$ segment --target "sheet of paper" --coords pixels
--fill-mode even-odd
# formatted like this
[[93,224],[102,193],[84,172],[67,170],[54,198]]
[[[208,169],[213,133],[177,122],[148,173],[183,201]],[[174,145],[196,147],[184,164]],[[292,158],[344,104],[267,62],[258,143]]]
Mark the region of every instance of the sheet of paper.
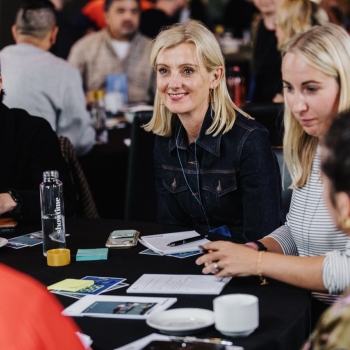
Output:
[[123,296],[113,296],[89,295],[81,299],[80,299],[65,309],[62,313],[68,316],[86,316],[91,317],[114,318],[143,319],[147,319],[148,316],[156,312],[159,312],[167,309],[178,300],[175,298],[139,297]]
[[54,284],[47,287],[48,290],[57,290],[71,292],[75,292],[80,290],[84,288],[88,288],[94,284],[94,280],[86,280],[70,279],[66,279]]
[[230,277],[219,278],[213,275],[176,275],[154,274],[144,274],[133,284],[127,289],[127,293],[149,293],[172,294],[211,294],[216,295],[220,293],[224,287],[231,279]]
[[[152,334],[137,340],[124,346],[114,349],[115,350],[137,350],[141,349],[153,341],[170,341],[170,337],[166,335],[156,334],[158,333],[152,333]],[[244,348],[242,347],[231,345],[233,346],[225,346],[225,350],[244,350]]]
[[156,235],[142,236],[139,240],[139,242],[148,248],[165,255],[187,252],[196,251],[200,250],[199,246],[201,246],[211,241],[205,238],[192,242],[171,247],[172,246],[168,246],[169,243],[186,239],[191,237],[200,236],[196,231],[185,231],[181,232],[161,234]]

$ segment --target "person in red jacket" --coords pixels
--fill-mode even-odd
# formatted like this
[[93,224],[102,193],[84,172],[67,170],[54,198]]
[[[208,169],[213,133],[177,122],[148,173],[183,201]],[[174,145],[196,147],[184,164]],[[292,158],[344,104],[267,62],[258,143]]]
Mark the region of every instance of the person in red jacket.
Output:
[[81,350],[86,349],[79,338],[78,334],[80,330],[71,318],[61,314],[63,308],[55,298],[48,292],[46,288],[32,278],[21,273],[7,266],[0,264],[0,298],[1,302],[0,311],[0,345],[1,349],[21,350],[62,350]]

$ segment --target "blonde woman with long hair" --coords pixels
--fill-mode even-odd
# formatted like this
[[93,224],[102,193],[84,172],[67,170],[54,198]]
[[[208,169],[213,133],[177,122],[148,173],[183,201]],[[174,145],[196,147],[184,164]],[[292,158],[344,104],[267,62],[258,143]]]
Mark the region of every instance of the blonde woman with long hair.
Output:
[[158,221],[163,224],[181,226],[213,232],[233,237],[236,241],[245,242],[261,238],[280,225],[280,177],[278,164],[269,144],[267,130],[235,106],[231,100],[226,86],[224,60],[217,41],[211,32],[199,22],[189,21],[188,23],[176,25],[161,32],[154,41],[151,56],[151,62],[157,73],[157,90],[153,118],[145,129],[156,134],[154,153],[156,172],[156,184],[158,204]]
[[314,291],[314,308],[312,312],[316,319],[322,310],[350,285],[350,245],[348,237],[337,229],[332,220],[322,196],[323,184],[320,172],[320,153],[319,144],[337,113],[350,108],[350,37],[342,28],[333,24],[327,24],[323,26],[317,26],[302,34],[295,36],[286,46],[283,52],[282,71],[285,93],[285,112],[284,117],[285,127],[284,146],[285,160],[292,177],[293,196],[286,223],[266,237],[256,242],[249,242],[246,246],[223,242],[212,242],[203,247],[211,252],[196,260],[198,264],[205,264],[203,273],[214,273],[220,276],[259,275],[264,282],[264,276],[272,278]]
[[285,0],[279,4],[276,16],[276,35],[278,42],[278,47],[281,51],[284,45],[296,34],[299,34],[304,32],[316,25],[321,25],[326,24],[329,20],[326,11],[313,1],[309,0]]

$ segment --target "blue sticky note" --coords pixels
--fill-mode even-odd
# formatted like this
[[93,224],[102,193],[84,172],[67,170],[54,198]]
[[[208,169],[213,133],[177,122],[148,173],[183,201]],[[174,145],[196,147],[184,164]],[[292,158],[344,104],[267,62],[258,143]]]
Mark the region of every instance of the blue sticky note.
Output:
[[96,248],[94,249],[78,249],[76,257],[76,261],[82,261],[101,260],[107,260],[108,250],[108,248]]

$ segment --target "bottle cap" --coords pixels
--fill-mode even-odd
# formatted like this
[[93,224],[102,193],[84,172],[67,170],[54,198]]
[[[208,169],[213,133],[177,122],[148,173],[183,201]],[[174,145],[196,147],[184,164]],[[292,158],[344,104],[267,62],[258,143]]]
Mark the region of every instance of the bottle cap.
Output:
[[43,173],[43,177],[44,181],[50,181],[50,180],[52,181],[59,178],[59,172],[55,170],[50,170],[48,171],[44,171]]
[[65,248],[61,248],[63,249],[52,249],[47,251],[47,262],[48,266],[53,266],[57,267],[58,266],[64,266],[70,264],[70,250]]

